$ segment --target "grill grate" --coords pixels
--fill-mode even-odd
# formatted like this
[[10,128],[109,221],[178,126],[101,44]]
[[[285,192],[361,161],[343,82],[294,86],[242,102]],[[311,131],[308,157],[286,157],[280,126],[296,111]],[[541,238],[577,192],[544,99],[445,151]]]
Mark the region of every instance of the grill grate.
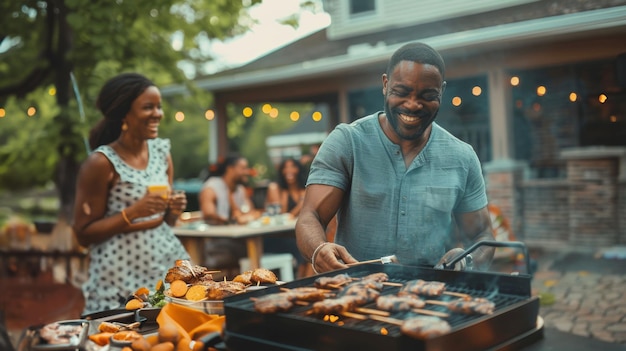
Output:
[[[526,331],[534,325],[538,312],[538,302],[530,297],[530,278],[521,276],[516,277],[502,274],[470,272],[460,272],[394,265],[371,264],[323,274],[329,276],[345,272],[356,279],[372,273],[383,271],[390,276],[390,282],[403,283],[413,279],[436,280],[446,282],[446,291],[467,294],[471,296],[488,298],[495,303],[495,310],[493,315],[469,315],[451,312],[444,306],[428,304],[423,309],[449,313],[449,317],[445,318],[452,328],[452,333],[425,341],[412,339],[403,335],[398,326],[372,319],[363,320],[339,316],[331,319],[309,313],[311,305],[305,306],[296,305],[290,311],[273,315],[266,315],[256,312],[251,297],[278,292],[280,288],[276,287],[226,299],[225,308],[227,322],[225,333],[235,337],[254,338],[261,344],[264,340],[292,345],[298,349],[302,347],[330,350],[348,347],[372,348],[376,345],[383,346],[383,349],[419,349],[427,350],[434,345],[445,345],[461,337],[465,338],[476,332],[477,328],[481,330],[490,329],[501,330],[502,318],[509,320],[511,316],[516,316],[517,321],[506,322],[508,330],[490,334],[500,334],[512,336]],[[312,285],[317,276],[289,283],[282,287],[290,288]],[[412,312],[397,312],[389,314],[391,318],[402,319],[416,314]],[[400,287],[386,285],[381,295],[396,294]],[[449,301],[459,298],[455,296],[445,295],[426,299],[430,300]],[[463,340],[464,345],[470,345],[468,349],[485,348],[484,341],[480,340],[477,345]],[[504,340],[497,336],[490,344],[499,344]],[[374,302],[361,307],[376,309]],[[463,350],[463,346],[456,345],[455,350]],[[356,337],[360,341],[349,341]],[[337,334],[334,338],[328,335]]]

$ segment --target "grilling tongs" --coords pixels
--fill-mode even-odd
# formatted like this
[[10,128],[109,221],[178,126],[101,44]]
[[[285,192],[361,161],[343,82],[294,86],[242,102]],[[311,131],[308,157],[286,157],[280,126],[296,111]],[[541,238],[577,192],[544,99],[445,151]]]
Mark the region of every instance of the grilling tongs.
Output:
[[526,245],[524,243],[517,241],[506,241],[484,240],[476,243],[471,246],[467,249],[461,254],[452,260],[448,263],[445,263],[441,266],[434,268],[453,269],[456,263],[457,263],[469,255],[479,247],[481,246],[502,247],[513,247],[521,249],[524,256],[526,267],[526,273],[531,275],[531,268],[530,259]]

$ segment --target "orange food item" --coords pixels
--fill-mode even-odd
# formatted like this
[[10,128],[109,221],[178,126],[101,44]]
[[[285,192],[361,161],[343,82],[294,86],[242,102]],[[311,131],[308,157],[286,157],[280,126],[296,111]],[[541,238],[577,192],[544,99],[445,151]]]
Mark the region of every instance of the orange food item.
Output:
[[114,333],[120,331],[120,326],[113,323],[104,321],[103,323],[102,321],[98,327],[98,331],[101,332],[105,332]]
[[144,287],[141,287],[135,291],[134,295],[140,296],[141,295],[149,295],[150,292],[148,288]]
[[159,279],[156,284],[155,287],[155,291],[158,292],[163,292],[164,290],[164,283],[162,279]]
[[135,331],[120,331],[115,333],[114,333],[112,337],[114,340],[121,341],[133,341],[143,337],[142,335]]
[[170,283],[170,292],[173,297],[177,297],[179,298],[185,296],[188,290],[187,283],[182,280],[175,280]]
[[153,346],[159,343],[159,338],[158,334],[152,334],[147,336],[146,335],[145,340],[151,345],[149,346]]
[[168,323],[159,327],[158,331],[159,341],[160,343],[169,342],[174,343],[172,344],[177,344],[180,338],[180,333],[178,327],[174,324]]
[[98,333],[90,335],[89,334],[89,339],[95,343],[100,346],[104,346],[109,344],[111,336],[115,333],[109,332],[100,332],[102,333]]
[[135,298],[130,300],[126,303],[125,308],[127,310],[136,310],[144,307],[144,302],[140,300]]
[[185,299],[192,301],[199,301],[203,300],[207,298],[207,289],[205,286],[201,285],[194,285],[190,287],[189,287],[185,295]]
[[151,351],[174,351],[175,346],[174,345],[173,343],[168,341],[169,342],[163,342],[156,345],[152,346]]
[[132,342],[131,347],[133,351],[150,351],[152,344],[144,337],[136,339]]
[[124,347],[123,347],[121,351],[135,351],[130,347],[126,346]]

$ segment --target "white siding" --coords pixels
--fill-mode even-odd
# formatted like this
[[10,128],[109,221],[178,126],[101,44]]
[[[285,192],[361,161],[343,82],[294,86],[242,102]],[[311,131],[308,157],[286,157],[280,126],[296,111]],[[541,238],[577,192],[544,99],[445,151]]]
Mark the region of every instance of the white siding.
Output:
[[376,12],[351,17],[349,13],[349,0],[324,0],[324,8],[331,16],[332,21],[328,31],[329,40],[340,39],[357,35],[373,33],[382,30],[426,23],[484,12],[534,2],[539,0],[416,0],[376,0]]

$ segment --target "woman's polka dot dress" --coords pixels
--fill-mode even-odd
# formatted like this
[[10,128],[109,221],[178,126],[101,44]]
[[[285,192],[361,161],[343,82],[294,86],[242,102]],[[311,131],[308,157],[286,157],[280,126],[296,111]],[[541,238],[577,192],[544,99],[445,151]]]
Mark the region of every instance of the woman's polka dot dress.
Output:
[[[152,288],[159,279],[163,279],[168,269],[173,266],[176,259],[190,259],[188,254],[169,226],[165,222],[156,228],[123,234],[119,234],[104,242],[90,247],[90,256],[89,277],[82,287],[85,298],[84,314],[123,307],[124,301],[141,286]],[[167,156],[170,150],[170,143],[168,139],[149,139],[148,143],[149,147],[149,165],[143,170],[137,170],[124,163],[111,147],[104,145],[93,152],[100,152],[108,158],[119,175],[118,182],[110,189],[106,216],[116,215],[124,209],[143,197],[149,184],[167,184]]]

